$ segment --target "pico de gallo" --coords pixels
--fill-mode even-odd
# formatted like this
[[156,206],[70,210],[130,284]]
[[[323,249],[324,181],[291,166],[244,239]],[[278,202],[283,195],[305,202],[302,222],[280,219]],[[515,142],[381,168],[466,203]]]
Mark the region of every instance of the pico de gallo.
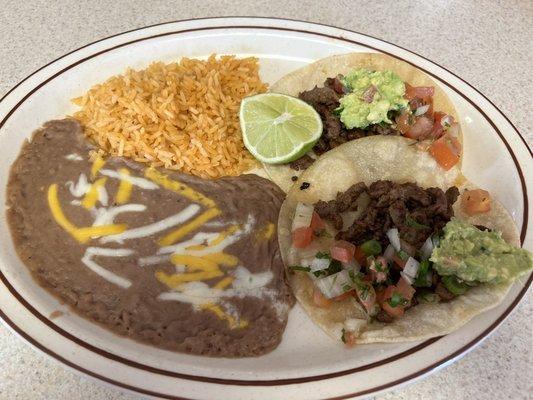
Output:
[[[300,93],[299,98],[311,105],[321,116],[323,123],[323,133],[313,149],[316,154],[321,154],[348,141],[371,135],[401,135],[423,143],[420,147],[428,151],[443,169],[448,170],[459,162],[462,150],[459,139],[460,127],[453,117],[439,110],[434,110],[433,103],[435,88],[431,86],[414,87],[403,81],[398,75],[391,71],[373,71],[365,69],[355,69],[348,74],[326,79],[322,87],[317,87]],[[313,163],[314,159],[307,155],[291,163],[291,167],[296,170],[303,170]]]
[[[524,250],[507,245],[498,233],[481,226],[473,226],[454,218],[453,206],[460,193],[454,186],[445,191],[435,188],[424,189],[413,183],[398,184],[390,181],[377,181],[369,185],[357,183],[331,201],[319,201],[314,204],[297,203],[292,226],[292,247],[299,255],[300,264],[287,267],[293,272],[307,274],[314,283],[313,302],[318,307],[327,308],[336,302],[354,299],[361,305],[370,319],[383,323],[390,323],[403,316],[408,309],[422,303],[449,302],[481,283],[496,283],[500,279],[514,275],[508,271],[531,268],[531,254]],[[460,205],[468,215],[490,212],[490,196],[485,190],[472,190],[464,193]],[[350,344],[353,334],[343,331],[343,342]]]

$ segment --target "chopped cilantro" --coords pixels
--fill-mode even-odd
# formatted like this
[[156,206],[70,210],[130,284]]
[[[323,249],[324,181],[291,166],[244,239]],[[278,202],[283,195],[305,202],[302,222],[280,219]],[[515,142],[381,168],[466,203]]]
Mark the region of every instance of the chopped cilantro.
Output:
[[316,231],[315,234],[318,237],[332,238],[332,235],[325,229],[321,229],[323,230]]
[[352,289],[351,285],[347,284],[346,283],[343,287],[343,290],[346,292],[350,291]]
[[332,260],[332,261],[330,264],[330,265],[327,270],[329,275],[339,272],[342,270],[342,264],[340,261],[336,260]]
[[382,247],[379,241],[378,241],[374,239],[366,241],[362,244],[361,244],[360,248],[363,253],[368,256],[376,256],[382,253]]
[[331,255],[327,252],[318,252],[315,254],[315,258],[320,259],[331,259]]
[[304,271],[308,272],[310,271],[310,267],[308,266],[306,267],[298,265],[292,265],[294,266],[289,266],[289,270],[290,269],[294,271]]
[[409,216],[407,216],[406,219],[406,225],[413,228],[418,229],[429,229],[429,227],[416,221],[416,220]]
[[404,261],[408,260],[410,256],[403,250],[400,250],[398,253],[399,257]]
[[396,307],[400,305],[403,306],[407,305],[407,299],[406,299],[398,293],[396,292],[394,292],[388,302],[391,307]]
[[422,261],[420,264],[416,278],[414,284],[415,287],[430,287],[432,283],[430,279],[428,279],[429,274],[430,262],[427,258],[426,260]]
[[355,272],[353,270],[349,270],[348,273],[349,276],[353,283],[354,281],[355,283],[356,277]]
[[364,282],[359,279],[355,282],[357,289],[357,294],[360,300],[363,301],[367,300],[368,296],[370,292],[369,286],[372,286],[369,284]]

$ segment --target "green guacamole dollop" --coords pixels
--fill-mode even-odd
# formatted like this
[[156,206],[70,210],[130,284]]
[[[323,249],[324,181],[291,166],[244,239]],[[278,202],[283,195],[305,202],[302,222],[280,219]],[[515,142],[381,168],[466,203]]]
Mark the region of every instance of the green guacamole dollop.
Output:
[[407,107],[408,101],[403,98],[405,91],[405,84],[398,75],[391,71],[373,71],[365,69],[356,69],[347,74],[342,80],[349,93],[341,98],[338,110],[341,122],[349,129],[356,128],[365,128],[372,124],[377,124],[383,122],[392,123],[387,115],[389,111],[401,109]]
[[452,275],[466,282],[478,282],[496,284],[510,281],[533,268],[533,255],[525,249],[513,247],[503,240],[500,232],[492,231],[483,231],[469,224],[453,218],[444,228],[444,237],[433,251],[430,259],[434,264],[434,269],[441,275]]

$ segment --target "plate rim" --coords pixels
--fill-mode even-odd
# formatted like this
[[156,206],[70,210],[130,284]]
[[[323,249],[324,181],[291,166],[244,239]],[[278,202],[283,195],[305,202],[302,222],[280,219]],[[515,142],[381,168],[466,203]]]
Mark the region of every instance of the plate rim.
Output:
[[[226,25],[222,26],[206,26],[163,33],[139,38],[112,46],[75,61],[46,79],[39,81],[36,87],[27,91],[21,100],[9,110],[0,124],[0,129],[13,113],[28,97],[45,84],[67,70],[85,61],[117,48],[153,38],[194,31],[222,29],[267,29],[315,35],[326,37],[358,45],[381,52],[410,63],[451,88],[478,110],[498,134],[512,158],[521,182],[524,205],[523,223],[520,236],[523,243],[526,235],[528,223],[528,195],[524,175],[517,158],[506,139],[489,116],[465,94],[450,83],[414,63],[387,51],[340,35],[332,35],[316,31],[299,29],[295,27],[283,26]],[[273,23],[280,22],[292,22],[308,24],[311,28],[323,26],[377,40],[414,55],[448,72],[481,96],[508,122],[524,144],[529,153],[533,153],[519,130],[499,108],[479,90],[446,68],[435,62],[410,50],[374,36],[336,26],[295,19],[241,16],[224,16],[226,17],[195,18],[158,23],[122,32],[96,40],[73,50],[57,58],[36,70],[15,85],[0,99],[0,103],[21,85],[43,69],[72,54],[98,43],[120,36],[158,26],[176,24],[193,21],[201,21],[209,23],[210,21],[240,19],[249,22],[267,20]],[[425,341],[403,352],[380,361],[343,371],[307,377],[276,380],[238,380],[195,376],[161,370],[148,366],[143,366],[142,371],[162,373],[167,376],[210,383],[221,383],[227,385],[265,386],[284,385],[329,379],[358,372],[376,367],[414,353],[427,342],[431,342],[423,347],[438,341],[442,336]],[[513,301],[499,317],[478,336],[453,353],[421,370],[399,379],[370,389],[331,399],[341,399],[378,392],[423,376],[471,350],[497,328],[510,314],[526,293],[533,279],[533,273]],[[172,399],[183,399],[141,389],[101,376],[75,364],[50,350],[20,329],[0,308],[0,316],[10,327],[27,341],[57,360],[83,373],[135,392]],[[0,271],[0,279],[17,300],[36,317],[59,334],[79,345],[81,341],[86,344],[85,348],[100,355],[107,352],[116,362],[119,358],[130,362],[125,364],[139,369],[138,364],[79,340],[73,340],[68,337],[72,335],[52,323],[23,298]]]

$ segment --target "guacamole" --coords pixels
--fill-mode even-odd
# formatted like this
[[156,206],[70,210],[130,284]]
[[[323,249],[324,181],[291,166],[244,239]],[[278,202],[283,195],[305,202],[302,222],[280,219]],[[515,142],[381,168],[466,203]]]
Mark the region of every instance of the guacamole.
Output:
[[469,224],[453,218],[444,228],[444,237],[440,242],[439,246],[433,250],[430,260],[434,263],[434,268],[438,274],[445,276],[451,275],[467,282],[477,282],[497,284],[510,281],[533,268],[533,257],[531,253],[524,249],[514,247],[506,243],[499,232],[483,231]]
[[348,93],[340,99],[340,107],[337,109],[340,114],[340,120],[348,129],[357,128],[365,128],[372,124],[377,124],[383,122],[392,123],[387,115],[390,110],[398,110],[407,107],[408,101],[403,98],[405,91],[405,84],[398,75],[391,71],[373,71],[365,69],[356,69],[347,74],[342,80],[343,84],[347,88]]

